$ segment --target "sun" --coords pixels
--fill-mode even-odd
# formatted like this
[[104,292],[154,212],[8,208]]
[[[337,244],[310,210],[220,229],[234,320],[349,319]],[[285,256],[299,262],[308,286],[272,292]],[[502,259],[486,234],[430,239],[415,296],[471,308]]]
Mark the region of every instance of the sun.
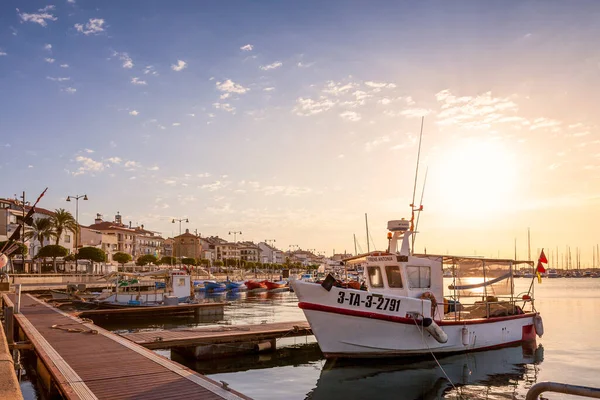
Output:
[[519,180],[518,171],[518,159],[499,141],[471,138],[458,141],[449,148],[444,150],[433,162],[429,169],[431,181],[427,183],[428,189],[431,183],[431,193],[430,202],[432,207],[439,208],[442,213],[462,218],[480,218],[496,212],[504,212],[510,209],[512,203],[518,201],[516,197]]

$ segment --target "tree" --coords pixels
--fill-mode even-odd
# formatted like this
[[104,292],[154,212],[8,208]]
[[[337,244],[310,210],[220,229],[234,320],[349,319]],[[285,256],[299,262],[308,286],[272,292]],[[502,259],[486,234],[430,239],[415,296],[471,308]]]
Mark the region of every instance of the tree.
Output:
[[236,266],[237,264],[237,260],[235,259],[226,259],[226,265],[229,266]]
[[164,256],[160,259],[159,264],[163,264],[172,265],[175,263],[175,258],[170,256]]
[[210,260],[205,258],[203,258],[199,260],[199,264],[205,266],[209,266],[210,264]]
[[124,269],[124,264],[129,262],[132,260],[132,256],[130,254],[122,252],[116,252],[112,257],[113,260],[121,264]]
[[140,266],[144,266],[152,263],[155,264],[158,262],[157,257],[151,254],[145,254],[147,255],[140,256],[136,261],[136,265]]
[[250,271],[254,270],[255,266],[256,268],[256,263],[251,261],[250,261],[246,263],[245,268],[246,269],[250,270]]
[[182,258],[181,263],[185,265],[189,265],[193,266],[197,265],[197,263],[195,259],[193,258]]
[[62,246],[58,245],[48,245],[41,248],[37,255],[37,257],[45,258],[48,257],[52,258],[53,264],[54,273],[57,273],[56,258],[59,257],[64,257],[68,255],[68,250]]
[[64,261],[69,261],[67,262],[75,261],[76,259],[76,258],[74,254],[70,254],[65,257],[64,256]]
[[72,214],[64,209],[60,208],[55,210],[55,214],[51,218],[52,224],[55,234],[56,246],[58,244],[62,235],[65,230],[70,231],[77,235],[77,224]]
[[105,262],[107,257],[105,252],[102,249],[94,247],[84,247],[78,250],[76,257],[78,259],[82,259],[91,261],[91,270],[87,272],[94,272],[94,262]]
[[29,230],[25,234],[25,239],[33,239],[39,241],[40,245],[40,249],[44,244],[44,240],[54,238],[56,234],[53,227],[52,220],[49,218],[38,218],[33,221]]

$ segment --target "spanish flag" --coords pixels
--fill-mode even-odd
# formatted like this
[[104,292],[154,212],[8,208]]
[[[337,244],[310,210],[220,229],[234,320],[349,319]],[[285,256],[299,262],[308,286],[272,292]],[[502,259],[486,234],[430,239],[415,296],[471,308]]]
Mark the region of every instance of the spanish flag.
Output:
[[548,263],[548,261],[544,253],[543,249],[542,249],[538,262],[536,270],[536,274],[538,279],[538,283],[542,284],[540,283],[542,282],[541,277],[541,273],[545,273],[546,271],[545,266],[544,268],[543,263]]

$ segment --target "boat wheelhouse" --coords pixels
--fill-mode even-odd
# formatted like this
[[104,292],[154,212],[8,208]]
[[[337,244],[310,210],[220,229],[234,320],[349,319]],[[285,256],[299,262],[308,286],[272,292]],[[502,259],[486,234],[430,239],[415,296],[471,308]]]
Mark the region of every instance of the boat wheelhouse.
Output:
[[[321,284],[297,281],[291,282],[307,319],[325,357],[379,357],[461,352],[492,348],[532,340],[543,333],[541,318],[535,310],[532,292],[514,297],[513,270],[519,263],[512,260],[421,254],[410,254],[410,238],[414,232],[409,230],[408,220],[388,222],[389,249],[385,252],[374,252],[345,261],[364,264],[364,286],[367,290],[354,289],[335,286],[333,277],[329,277]],[[452,270],[452,280],[443,277],[445,269]]]

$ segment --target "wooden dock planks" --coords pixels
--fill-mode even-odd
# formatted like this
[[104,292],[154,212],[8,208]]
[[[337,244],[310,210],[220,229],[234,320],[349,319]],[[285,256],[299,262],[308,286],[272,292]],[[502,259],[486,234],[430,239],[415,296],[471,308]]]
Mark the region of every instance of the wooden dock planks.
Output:
[[291,322],[285,322],[251,325],[232,325],[220,327],[162,331],[151,331],[125,334],[121,335],[131,341],[150,349],[161,349],[199,345],[230,343],[278,339],[284,337],[304,336],[313,334],[307,321],[293,321]]
[[[195,399],[247,399],[248,397],[232,390],[226,390],[219,384],[191,370],[101,328],[93,324],[84,322],[50,306],[28,294],[21,297],[21,313],[15,316],[17,323],[34,345],[36,352],[48,369],[64,397],[68,399]],[[53,324],[61,329],[52,328]]]

